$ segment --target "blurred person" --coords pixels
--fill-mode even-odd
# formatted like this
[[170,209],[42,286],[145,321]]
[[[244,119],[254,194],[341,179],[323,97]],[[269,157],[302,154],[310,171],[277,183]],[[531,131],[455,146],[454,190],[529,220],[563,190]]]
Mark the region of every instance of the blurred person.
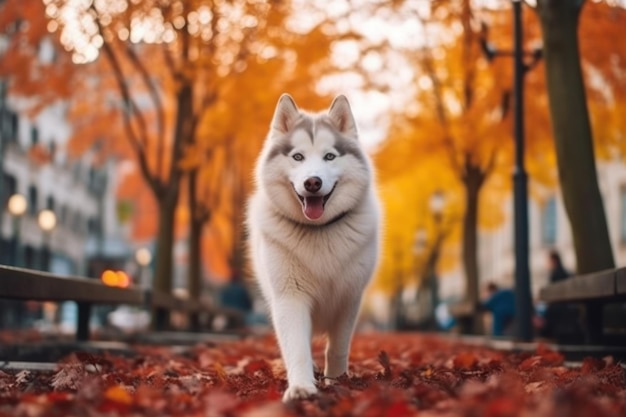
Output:
[[[540,336],[565,341],[569,340],[578,341],[582,336],[582,311],[578,305],[568,303],[552,304],[538,303],[536,308],[537,313],[533,320],[534,327]],[[547,265],[548,281],[550,285],[567,279],[572,276],[571,272],[564,267],[559,251],[553,249],[548,252],[547,259]]]
[[515,296],[513,290],[509,289],[500,289],[495,283],[491,282],[486,286],[487,294],[487,298],[482,305],[482,309],[492,312],[492,336],[504,336],[512,333],[512,329],[515,316]]
[[564,280],[571,276],[571,274],[563,265],[559,252],[555,250],[551,250],[548,255],[548,260],[549,282],[553,283]]

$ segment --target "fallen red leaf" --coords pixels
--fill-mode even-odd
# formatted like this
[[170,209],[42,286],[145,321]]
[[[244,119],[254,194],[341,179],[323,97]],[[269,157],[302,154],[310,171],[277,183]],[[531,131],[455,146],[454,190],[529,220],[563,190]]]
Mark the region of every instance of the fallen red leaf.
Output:
[[122,404],[129,405],[133,403],[133,398],[125,388],[116,384],[115,386],[110,387],[104,392],[104,396],[105,400],[106,400]]
[[478,362],[478,359],[474,353],[470,352],[461,352],[454,357],[453,362],[453,366],[458,369],[470,369],[475,367]]
[[319,394],[312,399],[285,406],[280,400],[286,387],[285,369],[274,337],[257,337],[231,343],[198,345],[183,351],[154,346],[140,346],[135,357],[85,354],[74,355],[61,362],[57,372],[0,371],[0,416],[56,417],[63,415],[84,415],[120,417],[156,416],[161,417],[259,417],[263,416],[348,417],[410,416],[445,417],[524,417],[579,416],[620,417],[626,414],[626,378],[622,366],[609,359],[587,359],[578,367],[565,367],[561,354],[542,347],[532,354],[514,354],[465,345],[437,337],[411,334],[369,334],[355,336],[351,352],[350,372],[332,381],[333,385],[327,386],[322,378],[324,341],[316,340],[312,348],[317,368]]

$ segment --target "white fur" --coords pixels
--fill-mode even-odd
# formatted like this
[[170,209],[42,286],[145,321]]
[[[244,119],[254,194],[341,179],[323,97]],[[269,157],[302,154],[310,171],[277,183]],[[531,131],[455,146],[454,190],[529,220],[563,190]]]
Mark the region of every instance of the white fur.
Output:
[[[247,217],[252,264],[263,295],[268,303],[288,378],[288,385],[283,401],[307,397],[317,392],[313,370],[311,343],[313,333],[327,334],[325,377],[333,378],[346,373],[351,339],[363,292],[371,277],[377,263],[379,240],[379,211],[369,161],[365,155],[359,158],[352,153],[346,153],[329,162],[322,159],[327,152],[337,153],[336,139],[357,141],[356,127],[347,99],[341,95],[334,101],[327,114],[309,115],[299,111],[290,97],[285,95],[279,101],[270,130],[256,167],[256,190],[249,202]],[[303,183],[309,176],[318,176],[323,182],[321,194],[328,194],[336,182],[336,187],[328,200],[322,218],[310,220],[303,215],[301,203],[296,194],[307,195]],[[271,150],[290,133],[292,153],[270,157]],[[313,143],[305,130],[292,130],[301,117],[311,118],[315,126]],[[306,156],[302,162],[291,157],[296,151]],[[344,212],[348,213],[332,224],[324,225]]]

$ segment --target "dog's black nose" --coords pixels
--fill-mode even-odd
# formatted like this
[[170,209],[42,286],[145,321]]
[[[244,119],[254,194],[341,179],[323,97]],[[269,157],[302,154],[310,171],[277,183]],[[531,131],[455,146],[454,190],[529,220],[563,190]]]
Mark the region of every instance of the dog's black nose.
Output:
[[322,186],[322,181],[319,177],[315,176],[316,177],[311,177],[305,180],[304,185],[306,191],[311,192],[316,192],[320,190]]

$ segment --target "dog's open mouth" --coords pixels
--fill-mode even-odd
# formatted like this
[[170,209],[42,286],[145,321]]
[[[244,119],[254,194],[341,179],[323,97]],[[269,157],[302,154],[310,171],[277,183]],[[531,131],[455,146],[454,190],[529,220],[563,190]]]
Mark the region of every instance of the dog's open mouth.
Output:
[[323,215],[325,206],[326,203],[334,191],[336,184],[335,184],[329,193],[325,195],[315,196],[302,196],[296,192],[296,196],[297,195],[302,205],[303,213],[307,219],[312,220],[317,220]]

